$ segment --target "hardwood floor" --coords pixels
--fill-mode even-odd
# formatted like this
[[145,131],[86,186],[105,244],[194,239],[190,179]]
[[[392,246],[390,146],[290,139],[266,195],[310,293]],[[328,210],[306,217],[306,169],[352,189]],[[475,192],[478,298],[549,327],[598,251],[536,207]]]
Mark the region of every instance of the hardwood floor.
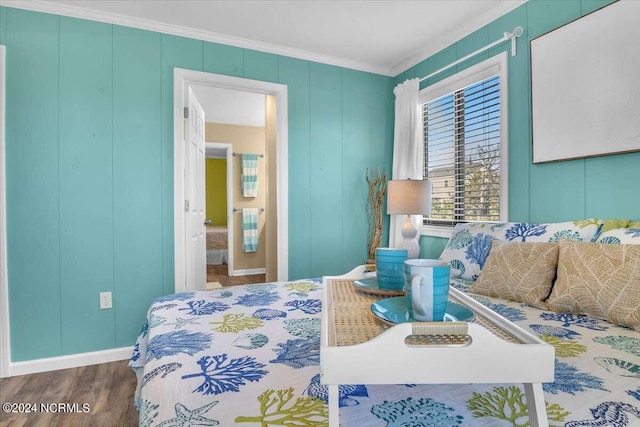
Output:
[[265,283],[265,275],[263,274],[240,276],[234,276],[232,277],[228,276],[228,265],[224,264],[225,265],[207,265],[207,282],[219,282],[224,286],[231,286],[252,283]]
[[[5,427],[31,426],[40,427],[95,426],[100,427],[125,426],[138,426],[138,414],[133,404],[133,396],[136,385],[136,375],[127,365],[128,361],[114,362],[83,367],[0,379],[0,403],[8,402],[29,404],[31,408],[37,408],[37,412],[29,413],[10,413],[0,412],[0,426]],[[44,408],[49,408],[52,412],[46,413]],[[71,412],[64,412],[64,408]]]
[[[94,427],[125,427],[138,425],[138,413],[133,404],[133,396],[136,385],[136,378],[127,361],[116,362],[7,378],[0,378],[0,403],[22,403],[37,408],[37,412],[27,413],[7,413],[0,410],[0,427],[20,427],[24,426],[45,427],[89,426]],[[265,274],[229,277],[227,273],[227,265],[214,266],[210,265],[207,268],[207,282],[219,281],[224,287],[250,283],[265,283]],[[44,412],[45,407],[49,409],[50,413]],[[72,412],[63,412],[64,408]]]

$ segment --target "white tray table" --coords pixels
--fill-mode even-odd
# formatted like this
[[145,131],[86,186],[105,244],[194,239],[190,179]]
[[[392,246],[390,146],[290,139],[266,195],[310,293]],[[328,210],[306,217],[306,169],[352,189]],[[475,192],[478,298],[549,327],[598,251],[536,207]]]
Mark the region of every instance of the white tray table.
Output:
[[[467,307],[475,313],[476,319],[472,322],[418,322],[389,325],[377,318],[370,310],[371,303],[382,298],[357,291],[352,282],[360,276],[362,268],[358,268],[347,275],[323,278],[323,294],[321,344],[321,383],[328,385],[329,405],[329,426],[337,427],[339,422],[338,397],[338,384],[404,384],[491,383],[524,383],[529,419],[531,427],[548,427],[548,422],[541,382],[553,382],[555,351],[553,347],[454,288],[450,288],[450,300]],[[401,360],[399,364],[389,366],[387,362],[392,359]],[[425,366],[439,366],[435,370],[424,369]],[[388,366],[384,371],[378,366]]]

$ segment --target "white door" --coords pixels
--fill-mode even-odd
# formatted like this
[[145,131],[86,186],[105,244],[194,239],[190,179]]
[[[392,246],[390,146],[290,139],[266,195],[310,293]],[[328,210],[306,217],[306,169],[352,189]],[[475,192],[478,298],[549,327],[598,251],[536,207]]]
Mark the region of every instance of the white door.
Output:
[[206,237],[205,214],[205,137],[204,133],[205,121],[204,110],[189,86],[187,103],[188,107],[188,117],[185,121],[185,139],[186,143],[185,164],[185,193],[188,199],[185,203],[186,219],[186,230],[187,242],[185,250],[186,284],[186,290],[204,290],[206,286]]

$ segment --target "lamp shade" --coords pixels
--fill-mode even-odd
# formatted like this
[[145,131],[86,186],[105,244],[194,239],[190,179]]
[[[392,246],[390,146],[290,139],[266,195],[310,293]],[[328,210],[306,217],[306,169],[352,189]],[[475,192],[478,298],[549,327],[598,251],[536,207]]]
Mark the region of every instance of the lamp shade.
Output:
[[431,211],[431,182],[424,180],[392,180],[388,182],[387,214],[396,215],[402,214],[411,215],[430,215]]

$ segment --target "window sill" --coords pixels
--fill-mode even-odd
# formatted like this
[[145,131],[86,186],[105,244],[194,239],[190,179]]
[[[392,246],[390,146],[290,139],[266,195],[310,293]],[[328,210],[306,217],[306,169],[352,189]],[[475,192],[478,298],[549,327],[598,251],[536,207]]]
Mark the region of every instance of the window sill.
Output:
[[452,234],[453,227],[440,226],[427,225],[423,225],[421,231],[421,235],[424,236],[444,238],[450,238]]

